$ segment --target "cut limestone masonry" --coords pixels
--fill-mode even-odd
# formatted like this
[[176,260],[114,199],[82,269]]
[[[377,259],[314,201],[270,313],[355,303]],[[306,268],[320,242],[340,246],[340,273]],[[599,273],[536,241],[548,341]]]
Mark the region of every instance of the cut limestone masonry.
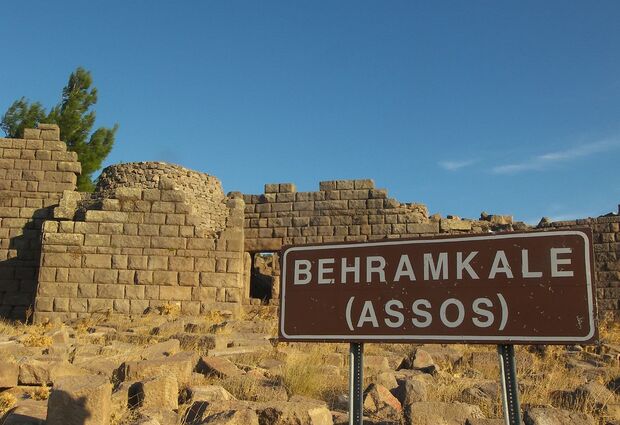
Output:
[[[267,274],[255,255],[279,250],[283,245],[292,244],[372,240],[452,233],[474,233],[532,229],[508,216],[482,214],[479,220],[466,220],[450,216],[431,215],[423,204],[401,203],[389,197],[387,190],[376,188],[372,180],[342,180],[321,182],[317,192],[297,192],[291,183],[266,184],[264,194],[244,195],[234,192],[226,196],[217,178],[178,166],[159,162],[121,164],[108,167],[102,172],[95,194],[82,194],[74,190],[80,167],[75,153],[67,151],[56,126],[41,124],[38,129],[25,129],[24,139],[0,139],[0,316],[24,319],[34,313],[35,320],[68,319],[99,313],[139,314],[149,309],[175,305],[185,314],[197,315],[213,309],[236,311],[241,304],[277,300],[277,288],[265,289],[265,285],[277,285],[279,272],[276,267]],[[588,226],[594,230],[599,312],[620,316],[620,215],[612,214],[602,217],[555,223],[541,222],[540,228]],[[263,287],[254,289],[252,277],[258,277]]]
[[14,139],[0,138],[0,315],[6,317],[23,318],[28,308],[33,305],[36,288],[41,245],[40,229],[44,221],[52,218],[52,207],[58,203],[64,190],[75,190],[77,175],[82,171],[75,152],[67,152],[65,143],[60,141],[59,128],[54,125],[40,125],[38,129],[25,129],[24,139]]

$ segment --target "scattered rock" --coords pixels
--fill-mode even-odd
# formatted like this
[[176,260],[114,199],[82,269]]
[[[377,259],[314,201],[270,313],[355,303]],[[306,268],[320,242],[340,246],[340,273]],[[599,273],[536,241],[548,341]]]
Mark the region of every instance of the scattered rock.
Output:
[[407,357],[406,357],[398,368],[399,369],[410,369],[419,370],[426,373],[433,373],[439,369],[435,364],[433,359],[427,351],[417,348]]
[[225,389],[223,387],[216,385],[206,385],[204,386],[191,386],[183,390],[182,395],[182,399],[184,403],[200,401],[208,402],[236,400],[236,398]]
[[574,400],[581,400],[588,405],[593,406],[595,409],[600,410],[604,409],[607,404],[612,403],[615,399],[615,395],[603,385],[597,382],[589,382],[578,387],[574,392]]
[[19,367],[17,364],[4,361],[0,363],[0,388],[11,388],[17,386],[18,382],[19,371]]
[[180,350],[180,345],[179,340],[175,339],[171,339],[149,346],[141,350],[140,357],[144,360],[160,360],[166,358],[179,352]]
[[259,418],[260,424],[281,425],[297,424],[300,425],[333,425],[332,415],[325,405],[305,402],[297,403],[277,403],[269,402],[267,403],[257,403],[256,408],[256,412]]
[[32,358],[28,358],[19,363],[19,373],[18,380],[20,385],[53,385],[60,377],[89,375],[89,372],[66,361],[43,361]]
[[121,367],[121,374],[124,380],[140,380],[155,376],[166,374],[173,374],[179,383],[183,383],[188,382],[195,367],[197,362],[197,354],[188,352],[181,352],[172,356],[159,360],[149,360],[125,362]]
[[402,406],[398,399],[392,395],[389,389],[381,385],[372,384],[364,391],[363,400],[363,406],[365,414],[382,418],[395,418],[399,417],[402,411]]
[[40,400],[25,399],[17,402],[17,404],[3,417],[2,425],[45,425],[45,420],[47,415],[48,405],[48,400]]
[[203,425],[259,425],[259,420],[255,411],[245,408],[240,409],[233,409],[217,413],[204,417],[201,423]]
[[177,381],[175,375],[163,375],[155,377],[135,383],[129,388],[129,398],[137,400],[137,406],[146,409],[161,409],[174,410],[178,409],[178,394],[179,390]]
[[595,425],[595,422],[593,418],[585,414],[561,409],[550,407],[533,407],[525,406],[523,414],[523,418],[525,425]]
[[620,395],[620,376],[618,376],[608,381],[607,386],[607,388],[615,393],[615,394]]
[[239,368],[228,359],[220,357],[216,357],[202,356],[197,367],[198,372],[208,375],[214,375],[221,378],[225,378],[242,375],[244,373]]
[[50,333],[47,335],[51,337],[52,343],[57,344],[67,344],[70,342],[70,338],[68,330],[64,327],[61,329]]
[[59,378],[54,384],[48,402],[46,425],[65,425],[69,424],[92,425],[108,425],[111,412],[111,397],[112,387],[108,380],[98,375],[90,376],[76,376]]
[[363,364],[365,373],[373,374],[378,373],[385,371],[390,370],[388,359],[384,356],[370,355],[365,355]]
[[408,424],[415,425],[463,425],[467,420],[484,418],[484,415],[478,406],[457,402],[448,403],[444,402],[415,402],[405,407],[405,417]]
[[423,379],[417,379],[417,377],[410,377],[401,381],[397,393],[399,399],[404,407],[415,402],[422,402],[427,401],[427,386]]
[[468,419],[465,424],[466,425],[505,425],[505,423],[504,419]]
[[390,390],[394,390],[398,388],[398,383],[393,372],[382,372],[377,375],[374,380],[374,383],[384,386]]

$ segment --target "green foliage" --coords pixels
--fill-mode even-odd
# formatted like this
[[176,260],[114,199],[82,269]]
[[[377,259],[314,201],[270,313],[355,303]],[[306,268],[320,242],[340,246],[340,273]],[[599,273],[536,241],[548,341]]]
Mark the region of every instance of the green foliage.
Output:
[[0,127],[9,138],[15,138],[22,137],[25,128],[35,128],[38,123],[45,120],[46,114],[42,105],[38,102],[29,104],[28,100],[23,97],[21,99],[14,102],[8,109],[4,115],[0,124]]
[[24,128],[35,128],[37,124],[41,122],[57,124],[60,128],[61,138],[66,142],[68,150],[77,152],[82,168],[82,173],[78,178],[78,191],[91,191],[95,188],[92,179],[92,174],[101,167],[102,162],[110,152],[114,143],[117,124],[112,128],[100,127],[91,133],[96,117],[95,113],[91,108],[97,103],[97,89],[92,86],[92,78],[89,71],[79,67],[70,76],[67,84],[63,89],[61,102],[55,106],[47,113],[41,104],[37,102],[30,104],[27,99],[22,98],[12,104],[2,118],[0,128],[6,133],[7,137],[22,137]]

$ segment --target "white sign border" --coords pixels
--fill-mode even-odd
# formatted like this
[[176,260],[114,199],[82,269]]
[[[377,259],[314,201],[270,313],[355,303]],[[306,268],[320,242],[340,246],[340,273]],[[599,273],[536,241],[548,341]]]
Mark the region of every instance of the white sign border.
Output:
[[[592,285],[590,252],[589,239],[584,232],[576,230],[564,230],[562,231],[548,231],[525,233],[516,233],[466,237],[425,239],[415,240],[398,240],[374,242],[327,245],[314,245],[289,248],[283,253],[281,279],[280,332],[285,338],[328,341],[333,340],[341,342],[368,340],[393,340],[406,341],[427,340],[442,341],[446,340],[463,341],[504,341],[508,343],[520,342],[527,343],[535,341],[550,341],[560,343],[565,342],[586,341],[592,338],[595,332],[594,307]],[[286,257],[289,252],[315,250],[351,248],[360,247],[400,245],[427,243],[443,243],[480,240],[560,236],[576,235],[583,237],[585,248],[586,283],[587,289],[590,332],[585,336],[573,337],[569,336],[557,337],[513,336],[468,336],[436,335],[290,335],[285,332],[284,326],[286,306],[286,299],[285,295],[286,287]]]

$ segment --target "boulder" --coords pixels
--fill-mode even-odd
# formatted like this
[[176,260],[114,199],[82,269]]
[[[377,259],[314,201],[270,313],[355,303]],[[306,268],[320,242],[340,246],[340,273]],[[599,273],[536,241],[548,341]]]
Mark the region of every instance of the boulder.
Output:
[[382,418],[398,418],[402,411],[402,406],[399,400],[391,394],[391,392],[384,386],[375,384],[371,384],[364,392],[363,399],[363,408],[365,414]]
[[161,336],[170,335],[176,333],[180,333],[185,331],[185,319],[177,319],[172,321],[163,323],[157,327],[153,328],[152,333],[154,335],[163,335]]
[[612,379],[607,382],[607,388],[612,391],[617,395],[620,395],[620,376],[616,376],[616,377]]
[[259,420],[255,411],[251,409],[241,407],[238,409],[231,409],[206,416],[202,419],[201,425],[259,425]]
[[389,362],[387,357],[383,356],[373,355],[365,355],[364,358],[363,365],[365,373],[375,374],[381,372],[390,370]]
[[199,401],[210,402],[235,400],[236,398],[225,389],[223,387],[216,385],[206,385],[202,386],[192,386],[188,387],[183,390],[182,398],[184,402],[192,402]]
[[89,372],[66,361],[47,361],[28,358],[19,363],[19,375],[18,380],[20,385],[53,385],[59,378],[71,376],[78,376],[89,375]]
[[17,364],[4,361],[0,363],[0,388],[10,388],[14,387],[18,385],[19,367]]
[[478,382],[464,389],[461,393],[460,400],[467,403],[478,405],[484,405],[488,406],[494,403],[498,399],[500,390],[497,382],[491,381],[481,381],[483,382]]
[[484,415],[478,406],[457,402],[415,402],[405,406],[405,416],[407,424],[416,425],[463,425],[467,420],[484,418]]
[[122,380],[141,380],[156,376],[167,374],[171,374],[175,376],[179,384],[188,382],[197,363],[197,354],[188,352],[180,352],[164,359],[156,360],[128,361],[124,363],[121,367]]
[[87,359],[82,358],[79,362],[74,362],[74,365],[88,371],[93,374],[96,374],[104,376],[111,380],[118,368],[119,364],[118,362],[108,358],[98,356]]
[[166,358],[179,352],[180,350],[180,345],[179,340],[175,339],[170,339],[165,341],[151,345],[146,347],[140,351],[140,357],[144,360],[160,360]]
[[227,378],[241,375],[245,373],[228,359],[220,357],[216,357],[202,356],[198,364],[197,371],[207,375],[213,375],[222,378]]
[[38,354],[41,354],[41,349],[37,347],[26,347],[17,341],[12,340],[8,341],[0,341],[0,358],[5,359],[13,357],[17,359],[26,356],[30,356]]
[[417,348],[409,356],[404,359],[398,369],[412,369],[421,371],[427,373],[433,373],[439,369],[435,364],[433,359],[427,351]]
[[[271,358],[267,358],[260,361],[258,365],[259,367],[268,370],[272,374],[281,374],[283,369],[285,365],[285,362],[281,360]],[[331,365],[326,365],[329,366]]]
[[478,351],[470,353],[468,355],[463,357],[458,363],[464,363],[470,367],[476,370],[480,371],[484,370],[488,370],[490,374],[499,374],[499,368],[498,353],[491,351]]
[[48,335],[51,339],[53,344],[68,344],[70,340],[70,336],[68,330],[64,327],[59,330],[48,333]]
[[2,425],[44,425],[47,413],[47,407],[48,403],[47,400],[39,400],[25,399],[23,400],[19,400],[16,404],[3,418]]
[[598,382],[592,381],[578,387],[574,392],[574,400],[581,400],[588,405],[592,406],[598,410],[603,410],[607,404],[612,403],[615,399],[614,393]]
[[504,419],[468,419],[465,424],[466,425],[505,425],[505,423]]
[[179,425],[179,417],[177,413],[171,410],[163,408],[165,409],[141,409],[140,412],[143,418],[143,419],[153,421],[161,425]]
[[126,408],[130,407],[132,408],[138,405],[138,400],[134,398],[130,398],[129,393],[131,386],[136,382],[121,382],[114,390],[111,395],[111,407],[113,411],[121,411]]
[[305,425],[333,425],[332,415],[326,406],[322,404],[303,402],[268,402],[266,403],[256,403],[255,408],[261,424],[280,425],[288,425],[292,424]]
[[418,379],[414,376],[400,381],[400,383],[396,394],[401,402],[402,406],[406,406],[416,402],[423,402],[428,400],[427,383],[422,379]]
[[178,409],[178,383],[174,375],[162,375],[140,381],[132,385],[129,389],[129,400],[137,400],[137,406],[143,409],[161,409],[174,410]]
[[451,346],[444,346],[436,344],[424,344],[420,348],[431,356],[435,364],[442,366],[446,368],[453,365],[462,359],[463,353],[458,349]]
[[526,406],[523,413],[523,418],[525,425],[595,425],[595,420],[586,414],[567,410],[550,407],[532,407]]
[[374,383],[381,385],[389,389],[389,390],[393,390],[397,389],[399,385],[397,381],[393,372],[383,372],[376,375]]
[[111,398],[112,386],[107,379],[99,375],[73,376],[60,378],[55,382],[48,401],[46,425],[67,425],[71,424],[88,425],[109,425],[111,410]]

